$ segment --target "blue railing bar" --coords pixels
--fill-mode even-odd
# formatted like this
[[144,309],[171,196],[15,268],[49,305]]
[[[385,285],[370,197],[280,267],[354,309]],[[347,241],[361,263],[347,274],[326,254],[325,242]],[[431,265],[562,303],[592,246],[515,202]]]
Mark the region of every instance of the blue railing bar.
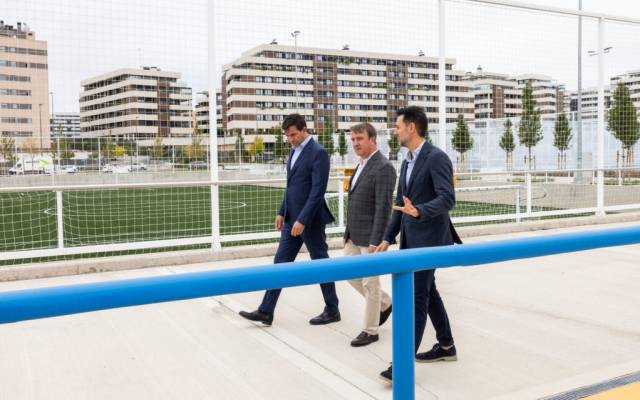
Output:
[[414,342],[415,329],[414,324],[414,277],[412,272],[403,272],[392,275],[393,317],[392,338],[393,391],[393,396],[394,400],[399,400],[414,399],[415,395],[415,386],[414,359],[415,355]]
[[415,249],[359,256],[240,268],[113,281],[22,290],[0,293],[0,323],[5,323],[114,308],[261,290],[265,289],[306,285],[322,282],[337,281],[367,276],[411,272],[416,270],[475,265],[613,246],[640,243],[640,226],[613,229],[561,234],[450,246]]

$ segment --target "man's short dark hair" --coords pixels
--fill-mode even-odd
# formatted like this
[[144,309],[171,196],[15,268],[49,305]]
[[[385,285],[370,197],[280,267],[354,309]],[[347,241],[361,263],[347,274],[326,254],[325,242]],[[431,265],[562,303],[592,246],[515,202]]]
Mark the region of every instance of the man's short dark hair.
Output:
[[285,132],[289,127],[294,126],[299,130],[302,130],[307,127],[305,119],[303,116],[297,113],[293,113],[286,116],[283,121],[282,127]]
[[421,137],[425,137],[427,132],[428,126],[428,121],[426,115],[424,111],[421,107],[415,106],[411,106],[399,109],[397,112],[397,116],[403,116],[403,121],[405,124],[414,123],[418,133]]

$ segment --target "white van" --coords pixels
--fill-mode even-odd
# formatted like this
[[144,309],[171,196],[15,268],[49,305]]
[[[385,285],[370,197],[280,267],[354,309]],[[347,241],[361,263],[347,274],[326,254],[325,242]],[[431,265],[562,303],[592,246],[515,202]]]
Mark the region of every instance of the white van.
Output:
[[28,157],[20,157],[14,166],[9,169],[9,174],[13,175],[34,174],[52,174],[54,169],[54,164],[51,156],[37,156],[33,157],[26,156]]

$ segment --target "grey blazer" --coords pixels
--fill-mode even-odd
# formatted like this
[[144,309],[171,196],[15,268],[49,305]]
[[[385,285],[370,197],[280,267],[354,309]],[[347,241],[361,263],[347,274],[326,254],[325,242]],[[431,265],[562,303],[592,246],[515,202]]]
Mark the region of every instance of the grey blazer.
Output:
[[378,151],[368,161],[354,185],[352,183],[355,171],[349,182],[347,223],[344,236],[345,241],[350,239],[355,245],[360,246],[378,245],[382,241],[384,233],[390,218],[393,200],[393,195],[396,179],[396,172],[390,161]]

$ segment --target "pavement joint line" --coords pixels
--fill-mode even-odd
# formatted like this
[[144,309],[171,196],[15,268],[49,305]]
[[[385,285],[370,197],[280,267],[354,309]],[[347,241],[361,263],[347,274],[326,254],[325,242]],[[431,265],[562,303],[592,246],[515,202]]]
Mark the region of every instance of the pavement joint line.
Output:
[[[388,395],[387,391],[384,386],[345,365],[339,361],[325,354],[315,347],[287,331],[286,329],[274,326],[267,328],[253,329],[246,331],[250,336],[264,344],[278,355],[297,366],[310,376],[332,388],[344,398],[349,400],[366,399],[385,399]],[[226,316],[230,322],[237,326],[246,326],[245,321],[238,318],[233,318],[239,311],[245,307],[235,300],[228,296],[219,296],[199,299],[200,302],[211,308],[217,305],[230,311],[234,314]],[[182,272],[180,268],[174,268],[170,270],[175,273]],[[327,384],[330,380],[334,384]]]

